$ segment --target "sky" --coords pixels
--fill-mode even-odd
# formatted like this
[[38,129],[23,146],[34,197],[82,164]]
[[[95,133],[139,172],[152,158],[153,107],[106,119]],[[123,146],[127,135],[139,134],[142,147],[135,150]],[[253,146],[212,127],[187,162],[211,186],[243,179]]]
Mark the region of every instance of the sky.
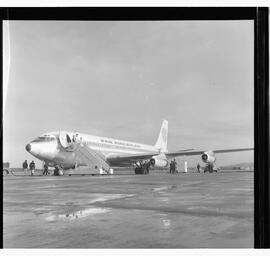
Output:
[[[20,167],[26,158],[29,162],[35,158],[24,149],[26,144],[44,132],[63,130],[74,131],[149,144],[154,144],[158,136],[162,120],[166,118],[169,122],[168,151],[190,148],[207,150],[228,148],[253,147],[254,143],[253,127],[254,122],[254,44],[253,21],[240,21],[9,21],[10,58],[9,75],[3,126],[3,160],[11,162],[11,167]],[[253,152],[234,153],[217,155],[218,164],[222,165],[253,161]],[[200,161],[199,155],[187,159],[190,166]],[[35,159],[39,167],[41,162]]]

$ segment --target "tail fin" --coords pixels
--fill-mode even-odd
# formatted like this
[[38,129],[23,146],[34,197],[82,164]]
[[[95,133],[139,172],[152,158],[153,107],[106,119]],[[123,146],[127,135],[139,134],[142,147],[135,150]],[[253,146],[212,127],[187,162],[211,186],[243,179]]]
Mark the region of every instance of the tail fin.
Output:
[[167,148],[167,144],[168,128],[168,122],[167,120],[163,120],[159,135],[159,136],[155,145],[155,147],[159,149],[161,153],[162,152],[166,152],[168,151]]

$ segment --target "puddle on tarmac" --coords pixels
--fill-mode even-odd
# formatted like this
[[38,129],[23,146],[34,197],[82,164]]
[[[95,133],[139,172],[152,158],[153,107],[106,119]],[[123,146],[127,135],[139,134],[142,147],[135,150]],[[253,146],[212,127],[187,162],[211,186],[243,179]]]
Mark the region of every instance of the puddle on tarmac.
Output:
[[168,229],[172,228],[171,227],[171,221],[168,215],[168,214],[161,213],[163,214],[158,214],[158,216],[159,216],[162,223],[163,228]]
[[90,204],[93,203],[106,201],[111,200],[122,199],[130,197],[132,197],[136,194],[96,194],[94,195],[98,197],[89,201]]
[[242,192],[241,191],[245,192],[249,192],[254,190],[251,188],[233,188],[232,191],[238,191]]
[[186,208],[188,209],[186,210],[209,210],[210,208],[211,207],[201,206],[191,206]]
[[162,219],[163,225],[165,228],[170,228],[171,227],[171,223],[170,219]]
[[164,187],[159,187],[151,189],[155,192],[157,192],[167,190],[171,188],[171,186],[162,186]]
[[45,220],[51,222],[51,221],[64,220],[74,220],[80,218],[82,218],[93,215],[98,214],[106,213],[110,211],[110,208],[98,208],[92,207],[94,208],[90,208],[82,210],[69,213],[64,214],[52,215],[46,217]]
[[159,198],[160,201],[168,203],[170,201],[168,197],[163,197]]
[[161,191],[174,189],[178,187],[176,185],[172,185],[170,186],[165,186],[153,188],[152,191],[157,192]]

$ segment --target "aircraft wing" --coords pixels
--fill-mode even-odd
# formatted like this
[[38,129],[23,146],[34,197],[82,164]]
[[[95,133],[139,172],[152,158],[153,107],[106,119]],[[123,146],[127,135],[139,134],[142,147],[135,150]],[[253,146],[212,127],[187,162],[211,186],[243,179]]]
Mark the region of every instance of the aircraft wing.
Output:
[[[120,154],[111,155],[107,156],[106,160],[112,165],[115,166],[122,165],[120,166],[127,165],[131,165],[132,163],[136,163],[137,161],[148,160],[152,158],[152,157],[161,154],[158,152],[155,151],[151,152],[143,153],[131,154],[127,154],[127,153],[119,155]],[[178,153],[182,152],[181,153],[193,150],[194,149],[186,149],[182,150],[176,152]]]
[[[193,151],[177,152],[173,152],[165,153],[166,157],[171,158],[181,156],[186,156],[199,155],[203,154],[203,153],[208,150],[201,150],[197,151]],[[254,150],[254,148],[240,148],[236,149],[228,149],[214,150],[210,150],[213,151],[214,154],[218,153],[225,153],[234,152],[247,151]]]
[[113,166],[117,166],[130,165],[139,161],[150,159],[154,156],[160,154],[157,152],[153,152],[155,151],[147,153],[129,154],[125,154],[119,155],[120,154],[115,155],[111,155],[106,158],[109,163]]

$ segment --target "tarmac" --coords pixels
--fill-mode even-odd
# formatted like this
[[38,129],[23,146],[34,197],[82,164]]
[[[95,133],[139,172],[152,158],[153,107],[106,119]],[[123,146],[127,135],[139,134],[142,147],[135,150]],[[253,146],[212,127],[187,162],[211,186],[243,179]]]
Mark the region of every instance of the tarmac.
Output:
[[254,247],[254,217],[253,172],[221,172],[209,174],[199,173],[181,173],[173,175],[166,173],[155,174],[152,170],[149,175],[74,176],[3,176],[3,248],[250,248]]

